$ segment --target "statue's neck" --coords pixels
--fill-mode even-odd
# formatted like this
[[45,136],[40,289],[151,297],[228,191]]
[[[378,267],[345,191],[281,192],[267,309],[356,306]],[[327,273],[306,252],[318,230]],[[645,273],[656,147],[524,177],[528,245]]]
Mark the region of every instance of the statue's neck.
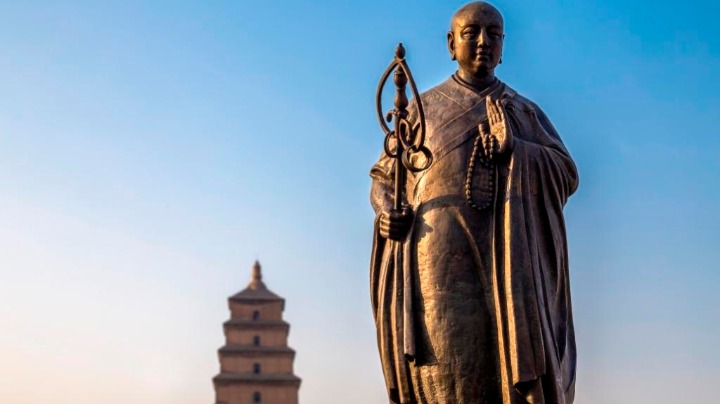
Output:
[[466,85],[474,89],[479,92],[482,92],[495,83],[496,79],[493,72],[488,72],[486,76],[478,77],[467,73],[461,69],[456,72],[456,77]]

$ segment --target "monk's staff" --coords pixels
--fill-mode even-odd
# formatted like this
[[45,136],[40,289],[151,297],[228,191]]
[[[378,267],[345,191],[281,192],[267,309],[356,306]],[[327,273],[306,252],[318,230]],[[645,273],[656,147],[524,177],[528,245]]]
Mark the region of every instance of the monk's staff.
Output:
[[[396,48],[395,57],[383,74],[377,89],[376,98],[377,113],[380,124],[385,134],[384,149],[387,156],[396,160],[395,171],[394,210],[401,212],[403,199],[402,194],[404,186],[406,171],[417,172],[427,169],[432,162],[432,154],[424,144],[426,128],[424,112],[420,96],[405,58],[405,50],[401,42]],[[395,108],[386,114],[383,113],[382,102],[382,92],[390,74],[394,69],[393,81],[396,86],[396,95],[394,101]],[[417,109],[417,122],[413,126],[408,120],[406,85],[409,81]],[[394,121],[394,131],[389,128],[385,121],[389,123]],[[423,159],[415,158],[421,154]]]
[[[419,93],[405,59],[405,49],[401,43],[396,48],[394,59],[383,74],[377,89],[376,98],[377,113],[380,124],[385,134],[384,151],[387,156],[395,160],[394,205],[392,210],[400,215],[403,210],[405,185],[407,171],[418,172],[429,168],[432,162],[432,155],[429,149],[424,145],[426,130],[425,116]],[[402,328],[402,341],[398,341],[403,347],[403,352],[407,359],[413,360],[415,355],[414,336],[412,317],[412,281],[409,273],[405,271],[403,259],[403,245],[401,241],[393,243],[395,275],[397,280],[403,285],[402,306],[402,313],[395,323]],[[383,115],[382,100],[382,91],[390,75],[394,70],[393,81],[396,87],[396,93],[394,101],[395,108]],[[407,109],[409,103],[406,93],[406,85],[409,81],[414,98],[417,115],[417,120],[413,126],[408,119],[409,113]],[[389,128],[385,121],[394,123],[394,130]]]

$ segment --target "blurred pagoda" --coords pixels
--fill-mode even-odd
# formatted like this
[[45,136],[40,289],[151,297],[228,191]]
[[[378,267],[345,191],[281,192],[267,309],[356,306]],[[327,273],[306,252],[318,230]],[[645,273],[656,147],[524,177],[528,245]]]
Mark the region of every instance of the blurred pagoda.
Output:
[[219,349],[220,373],[213,378],[217,404],[297,404],[301,379],[293,374],[293,365],[295,351],[288,347],[287,341],[290,325],[282,319],[285,300],[268,289],[262,280],[262,268],[257,260],[252,268],[252,279],[246,288],[229,298],[230,319],[224,323],[225,345]]

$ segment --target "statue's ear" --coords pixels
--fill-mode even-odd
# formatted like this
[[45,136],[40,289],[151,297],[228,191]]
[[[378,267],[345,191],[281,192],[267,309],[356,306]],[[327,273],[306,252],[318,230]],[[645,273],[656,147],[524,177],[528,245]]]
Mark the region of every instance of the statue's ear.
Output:
[[455,45],[454,36],[452,31],[449,31],[447,35],[448,44],[448,48],[451,58],[451,60],[455,61],[456,60],[455,51]]

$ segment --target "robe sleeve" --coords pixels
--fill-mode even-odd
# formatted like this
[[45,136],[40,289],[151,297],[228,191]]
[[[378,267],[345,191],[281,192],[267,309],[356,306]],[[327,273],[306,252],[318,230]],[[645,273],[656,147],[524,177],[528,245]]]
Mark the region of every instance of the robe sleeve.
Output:
[[370,175],[372,182],[370,196],[371,204],[377,216],[384,211],[389,211],[393,205],[394,183],[395,161],[387,156],[383,151],[381,156],[377,163],[371,168]]
[[[544,165],[549,169],[545,172],[550,174],[552,178],[551,184],[554,184],[554,188],[557,192],[563,206],[566,202],[568,197],[576,191],[579,181],[576,167],[569,153],[557,132],[546,115],[536,104],[529,102],[521,108],[517,117],[521,121],[515,126],[521,128],[515,135],[515,142],[525,142],[530,155],[544,160]],[[537,194],[538,188],[545,185],[535,182],[532,186],[533,193]]]
[[527,398],[544,396],[546,401],[563,404],[572,402],[576,358],[575,341],[571,310],[567,242],[562,210],[569,196],[578,188],[578,177],[575,165],[559,136],[545,114],[531,102],[521,102],[510,114],[514,124],[515,145],[512,154],[502,216],[503,220],[500,237],[502,247],[501,262],[506,298],[512,382],[520,393]]
[[[383,150],[379,160],[370,170],[372,181],[370,196],[372,206],[376,214],[370,268],[370,284],[371,300],[377,330],[378,346],[388,394],[392,402],[402,403],[411,402],[413,389],[409,372],[408,355],[414,356],[415,352],[412,319],[412,307],[407,305],[407,296],[413,296],[409,281],[408,260],[397,260],[401,254],[409,255],[405,251],[411,244],[391,242],[379,235],[379,213],[392,210],[394,202],[396,159],[387,156]],[[411,115],[408,120],[413,121],[414,102],[411,102],[408,109]],[[395,267],[398,261],[403,261],[402,267]]]

